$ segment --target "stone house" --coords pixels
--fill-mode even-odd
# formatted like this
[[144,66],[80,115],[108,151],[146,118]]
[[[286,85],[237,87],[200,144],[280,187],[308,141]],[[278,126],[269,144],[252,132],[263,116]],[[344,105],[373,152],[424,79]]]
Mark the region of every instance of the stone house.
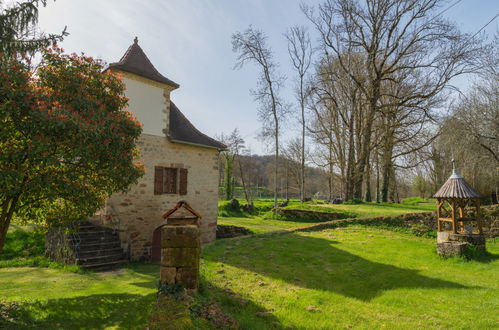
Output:
[[[157,235],[161,232],[159,228],[169,220],[162,217],[166,212],[172,209],[181,201],[186,201],[191,208],[200,215],[199,224],[202,244],[216,239],[218,184],[218,159],[220,150],[226,148],[223,144],[207,136],[196,129],[175,104],[171,100],[171,92],[180,87],[178,84],[160,74],[147,57],[135,38],[134,42],[128,49],[119,62],[111,63],[107,69],[120,74],[126,87],[125,95],[129,98],[128,110],[143,124],[143,131],[138,142],[142,161],[147,171],[136,185],[130,187],[126,194],[115,194],[108,199],[104,208],[91,222],[118,230],[122,248],[126,251],[131,260],[150,260],[157,261],[159,245]],[[153,246],[153,235],[156,242]]]

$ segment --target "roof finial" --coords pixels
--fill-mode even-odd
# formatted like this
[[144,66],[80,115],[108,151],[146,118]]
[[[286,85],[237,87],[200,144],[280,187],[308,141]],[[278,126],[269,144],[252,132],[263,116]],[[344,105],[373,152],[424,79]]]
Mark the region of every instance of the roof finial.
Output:
[[456,159],[452,158],[452,174],[450,178],[462,178],[457,171],[455,165],[455,160]]
[[138,44],[138,38],[137,35],[134,39],[134,44]]

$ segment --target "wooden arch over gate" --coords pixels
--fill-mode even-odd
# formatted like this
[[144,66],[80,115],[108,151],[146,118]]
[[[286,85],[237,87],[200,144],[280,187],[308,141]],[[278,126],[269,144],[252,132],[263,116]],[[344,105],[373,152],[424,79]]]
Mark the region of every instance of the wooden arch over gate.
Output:
[[179,201],[175,207],[165,213],[162,218],[166,220],[153,231],[153,235],[151,253],[151,262],[161,262],[161,241],[162,227],[166,225],[172,225],[176,226],[187,225],[195,225],[199,227],[199,220],[203,217],[198,212],[193,209],[186,201]]

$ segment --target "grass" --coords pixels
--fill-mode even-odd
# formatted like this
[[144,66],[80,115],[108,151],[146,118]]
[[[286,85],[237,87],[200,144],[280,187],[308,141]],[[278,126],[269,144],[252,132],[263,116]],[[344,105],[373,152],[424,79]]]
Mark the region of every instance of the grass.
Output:
[[369,203],[349,205],[341,204],[337,205],[333,204],[321,204],[319,208],[323,209],[327,208],[334,212],[347,212],[352,213],[359,218],[392,215],[397,215],[416,212],[429,212],[435,210],[435,204],[431,202],[423,202],[412,205],[413,204],[380,203]]
[[[393,328],[397,329],[418,328],[465,328],[488,329],[496,327],[499,322],[499,315],[495,311],[499,310],[499,243],[497,239],[488,241],[488,250],[494,254],[482,261],[466,262],[459,258],[443,259],[435,254],[435,240],[387,230],[356,225],[348,227],[312,232],[298,232],[275,235],[260,235],[237,239],[217,241],[204,250],[202,272],[205,279],[215,290],[212,294],[219,297],[223,308],[236,318],[244,329],[296,328],[309,329],[342,328]],[[249,308],[244,302],[250,302]]]
[[223,225],[230,225],[244,227],[250,229],[253,233],[258,234],[266,233],[281,230],[288,229],[292,229],[298,227],[306,226],[312,224],[308,221],[300,222],[301,221],[278,220],[268,219],[264,219],[261,217],[256,216],[252,217],[218,217],[218,224]]
[[[415,237],[410,230],[391,228],[389,224],[334,224],[339,227],[315,231],[274,232],[310,225],[310,221],[266,220],[262,218],[272,205],[272,200],[260,201],[255,214],[240,213],[240,217],[219,217],[219,223],[242,226],[250,229],[256,234],[248,237],[216,241],[203,248],[201,264],[202,286],[187,308],[177,310],[185,319],[200,306],[210,306],[214,301],[245,329],[273,329],[286,328],[309,329],[342,328],[428,328],[433,329],[462,328],[487,329],[497,327],[499,316],[495,311],[499,309],[499,239],[487,240],[487,249],[492,253],[472,262],[459,258],[442,259],[435,254],[435,238]],[[149,315],[154,311],[156,286],[159,276],[159,265],[133,264],[122,271],[103,273],[72,273],[62,269],[32,267],[0,268],[0,328],[23,328],[142,329],[148,326]],[[294,207],[327,208],[356,213],[357,217],[396,214],[432,210],[433,205],[422,203],[398,205],[359,204],[355,205],[303,204],[292,201]],[[24,258],[25,249],[31,257],[39,256],[42,239],[31,228],[18,227],[9,232],[9,259]],[[162,324],[164,314],[155,313],[157,324]],[[173,311],[176,306],[167,304],[161,309]],[[195,322],[197,328],[204,329],[210,325]]]
[[[269,199],[255,200],[255,211],[252,215],[241,211],[234,212],[227,208],[229,202],[225,201],[219,201],[219,207],[221,211],[219,214],[218,223],[222,225],[231,225],[245,227],[258,234],[287,229],[291,229],[310,225],[311,220],[307,219],[295,220],[297,219],[277,219],[270,210],[273,208],[273,200]],[[434,203],[421,201],[411,204],[380,203],[346,204],[332,204],[312,202],[301,203],[297,200],[290,200],[290,204],[284,208],[308,210],[341,214],[341,218],[355,217],[356,218],[362,218],[382,216],[391,216],[417,212],[425,212],[434,211]],[[240,201],[241,205],[244,202]]]
[[[143,329],[147,323],[147,319],[155,300],[156,284],[159,274],[159,266],[138,264],[122,271],[110,273],[88,273],[80,274],[65,272],[57,269],[24,267],[0,269],[0,327],[12,328],[65,329],[75,328],[84,329],[107,329],[114,328]],[[13,301],[20,302],[19,307],[12,312],[9,320],[2,319],[1,315],[2,300],[6,305]]]
[[81,269],[77,266],[62,265],[56,262],[51,261],[44,255],[45,249],[45,242],[44,240],[45,234],[40,228],[35,225],[26,225],[12,224],[9,228],[2,254],[0,254],[0,268],[13,267],[48,267],[71,272],[81,272]]

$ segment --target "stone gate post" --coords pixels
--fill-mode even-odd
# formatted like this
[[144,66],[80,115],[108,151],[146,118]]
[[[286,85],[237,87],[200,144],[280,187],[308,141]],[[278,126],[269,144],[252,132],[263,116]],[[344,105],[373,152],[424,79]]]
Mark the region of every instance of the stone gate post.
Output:
[[199,285],[200,242],[200,235],[199,228],[195,225],[166,225],[162,227],[161,254],[161,258],[160,279],[161,283],[174,284],[178,283],[191,290],[197,290]]

